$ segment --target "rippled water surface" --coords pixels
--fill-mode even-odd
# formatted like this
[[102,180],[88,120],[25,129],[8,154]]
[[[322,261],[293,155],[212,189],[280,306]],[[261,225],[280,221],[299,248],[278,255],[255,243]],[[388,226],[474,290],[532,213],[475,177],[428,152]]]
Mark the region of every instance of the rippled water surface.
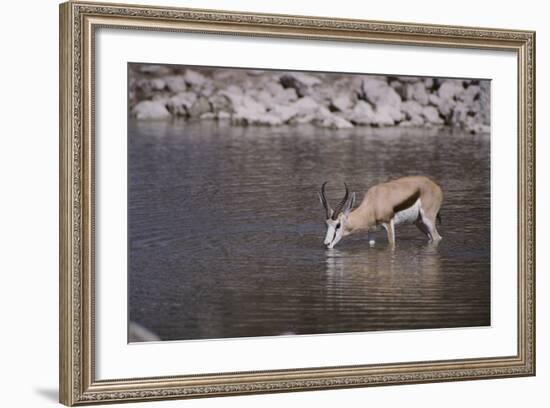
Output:
[[[130,121],[128,138],[129,278],[129,318],[156,332],[163,340],[215,338],[478,326],[490,325],[490,138],[447,130],[376,129],[362,128],[334,131],[308,127],[270,128],[241,128],[204,121],[196,123],[142,122]],[[375,233],[376,245],[370,248],[364,235],[344,237],[334,250],[324,249],[324,212],[316,195],[322,182],[328,180],[327,196],[335,204],[343,195],[343,180],[361,197],[370,185],[410,174],[424,174],[436,180],[443,188],[442,224],[438,228],[444,240],[436,248],[412,225],[397,226],[395,251],[388,247],[384,231]]]

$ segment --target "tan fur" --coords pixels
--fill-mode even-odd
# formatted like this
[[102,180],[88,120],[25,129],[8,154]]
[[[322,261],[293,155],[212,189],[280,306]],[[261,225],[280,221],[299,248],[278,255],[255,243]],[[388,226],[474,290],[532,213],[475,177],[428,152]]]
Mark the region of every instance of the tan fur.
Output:
[[442,190],[438,185],[428,178],[423,176],[410,176],[379,184],[372,187],[368,190],[360,205],[348,214],[344,227],[343,236],[362,231],[366,232],[373,229],[380,224],[387,230],[388,240],[391,244],[395,244],[394,221],[395,212],[410,205],[420,198],[420,216],[415,225],[433,241],[438,241],[442,238],[437,231],[436,220],[443,198]]

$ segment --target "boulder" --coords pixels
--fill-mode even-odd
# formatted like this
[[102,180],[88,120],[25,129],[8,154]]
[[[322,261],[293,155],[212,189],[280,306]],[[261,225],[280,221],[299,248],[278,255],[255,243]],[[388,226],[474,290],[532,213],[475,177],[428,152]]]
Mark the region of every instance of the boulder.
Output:
[[456,107],[457,102],[453,99],[441,98],[439,98],[438,102],[437,107],[441,115],[445,117],[449,121],[451,121],[452,114],[454,110]]
[[321,80],[315,76],[309,74],[298,72],[293,72],[282,75],[279,79],[281,85],[285,88],[292,88],[296,90],[297,95],[301,97],[309,94],[309,88],[310,88],[316,85],[321,84]]
[[217,88],[213,83],[209,81],[204,83],[200,90],[199,94],[208,98],[214,94],[217,90]]
[[272,83],[270,87],[267,89],[273,97],[273,102],[277,104],[287,104],[294,101],[298,100],[298,95],[295,89],[291,88],[286,88],[288,89],[283,88],[280,84],[276,83]]
[[414,118],[400,122],[399,125],[401,127],[416,127],[423,126],[425,123],[423,117],[419,116],[415,116]]
[[275,105],[270,111],[271,114],[275,115],[280,118],[283,123],[288,123],[291,119],[295,118],[298,114],[297,110],[292,106],[279,105]]
[[337,110],[337,111],[344,112],[352,108],[354,104],[354,100],[349,93],[343,93],[336,96],[332,99],[330,103],[331,107]]
[[192,92],[182,92],[173,96],[166,101],[166,106],[171,113],[176,116],[189,116],[189,110],[195,102],[197,98],[196,94]]
[[481,91],[481,87],[478,85],[469,85],[464,91],[461,95],[461,100],[467,105],[471,105],[477,100],[480,98]]
[[465,126],[466,130],[470,132],[470,133],[477,134],[490,133],[490,126],[477,122],[473,122]]
[[455,126],[464,126],[469,116],[469,109],[467,105],[461,101],[455,102],[455,104],[450,116],[447,121],[450,125]]
[[435,107],[431,106],[425,106],[422,110],[422,115],[428,123],[436,125],[441,125],[444,123],[443,119],[439,116],[439,112],[438,111]]
[[196,88],[200,88],[206,81],[206,79],[204,75],[196,71],[189,69],[187,69],[183,77],[184,81],[190,86]]
[[231,101],[230,100],[227,96],[218,93],[211,96],[209,99],[210,104],[212,108],[213,112],[218,113],[219,111],[223,111],[230,112],[233,110]]
[[231,115],[229,112],[225,111],[219,111],[215,114],[218,120],[227,120],[231,119]]
[[426,90],[430,90],[432,89],[434,85],[434,81],[433,78],[424,78],[422,82],[423,82]]
[[362,85],[362,91],[365,99],[375,107],[375,113],[378,118],[376,120],[379,124],[384,126],[393,124],[404,119],[400,109],[401,103],[401,99],[397,92],[384,81],[376,78],[364,78]]
[[334,114],[330,114],[320,119],[316,123],[321,127],[337,129],[352,128],[354,127],[352,123],[345,119]]
[[244,97],[244,93],[242,89],[239,87],[235,85],[230,85],[230,86],[226,88],[219,91],[218,95],[226,97],[230,102],[233,107],[235,107],[241,105]]
[[164,90],[165,86],[166,88],[166,83],[164,79],[160,78],[155,78],[150,81],[151,87],[152,90],[157,91]]
[[212,108],[207,98],[203,96],[199,96],[188,110],[188,112],[189,116],[194,117],[199,117],[205,113],[213,111],[212,110]]
[[212,112],[206,112],[202,114],[201,113],[200,118],[202,120],[209,120],[216,119],[216,114]]
[[152,120],[167,119],[171,117],[171,115],[165,105],[165,102],[159,100],[157,101],[153,101],[145,100],[147,101],[142,101],[137,104],[134,107],[132,111],[133,115],[138,119],[145,120]]
[[283,124],[283,120],[274,114],[267,112],[267,111],[264,105],[249,96],[244,96],[241,101],[241,105],[234,106],[234,113],[232,116],[232,120],[234,124],[245,125],[265,125],[274,126]]
[[417,82],[413,84],[408,84],[410,91],[410,97],[409,99],[417,102],[422,105],[428,105],[429,102],[428,93],[426,90],[426,87],[423,82]]
[[408,100],[410,101],[406,101],[401,104],[401,108],[402,112],[406,114],[406,119],[410,119],[417,116],[421,116],[422,115],[423,107],[421,104],[413,100]]
[[356,104],[348,117],[351,122],[358,125],[369,125],[373,123],[375,114],[373,109],[371,105],[363,100],[359,100]]
[[288,106],[291,110],[292,114],[289,123],[297,124],[302,123],[308,123],[312,122],[321,123],[324,119],[331,118],[332,113],[324,106],[320,104],[312,98],[307,96],[297,100],[289,105]]
[[267,109],[271,109],[278,105],[274,100],[274,99],[271,93],[264,89],[262,89],[257,91],[253,94],[254,98],[264,105]]
[[438,96],[442,99],[453,99],[459,95],[464,92],[464,88],[462,84],[462,80],[447,79],[442,82],[437,92]]
[[320,105],[312,98],[307,96],[299,99],[290,105],[289,106],[295,110],[297,116],[303,116],[309,114],[315,114],[323,109],[329,111]]
[[383,106],[399,107],[401,103],[401,99],[397,92],[384,81],[380,79],[375,79],[365,78],[362,83],[362,91],[366,100],[376,107]]
[[[388,105],[384,105],[376,108],[374,112],[374,116],[372,122],[373,125],[382,126],[391,126],[395,124],[396,120],[395,121],[396,113],[396,108]],[[403,116],[399,110],[399,117],[401,121]]]
[[180,75],[175,75],[171,76],[168,76],[163,78],[166,84],[166,86],[171,92],[176,93],[182,92],[186,90],[187,88],[186,82],[185,82],[184,78]]

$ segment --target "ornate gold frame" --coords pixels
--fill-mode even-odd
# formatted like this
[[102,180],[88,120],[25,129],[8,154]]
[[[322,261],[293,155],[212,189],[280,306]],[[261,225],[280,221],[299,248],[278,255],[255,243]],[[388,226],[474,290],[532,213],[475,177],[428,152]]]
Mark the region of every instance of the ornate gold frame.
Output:
[[[60,401],[67,405],[130,401],[337,388],[535,375],[535,32],[525,31],[307,17],[126,5],[69,2],[60,5]],[[94,200],[93,149],[94,138],[93,105],[93,63],[94,29],[105,26],[123,28],[346,41],[362,41],[404,45],[408,44],[512,51],[517,53],[518,73],[518,225],[518,347],[516,355],[490,358],[375,365],[366,365],[242,373],[103,380],[96,380],[94,374],[94,257],[93,222]]]

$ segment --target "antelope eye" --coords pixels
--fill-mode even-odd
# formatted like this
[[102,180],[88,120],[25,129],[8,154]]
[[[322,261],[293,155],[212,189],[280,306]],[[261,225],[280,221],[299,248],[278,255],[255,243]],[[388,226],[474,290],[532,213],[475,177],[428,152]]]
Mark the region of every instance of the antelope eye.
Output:
[[341,227],[341,223],[339,223],[336,225],[336,229],[339,229]]

